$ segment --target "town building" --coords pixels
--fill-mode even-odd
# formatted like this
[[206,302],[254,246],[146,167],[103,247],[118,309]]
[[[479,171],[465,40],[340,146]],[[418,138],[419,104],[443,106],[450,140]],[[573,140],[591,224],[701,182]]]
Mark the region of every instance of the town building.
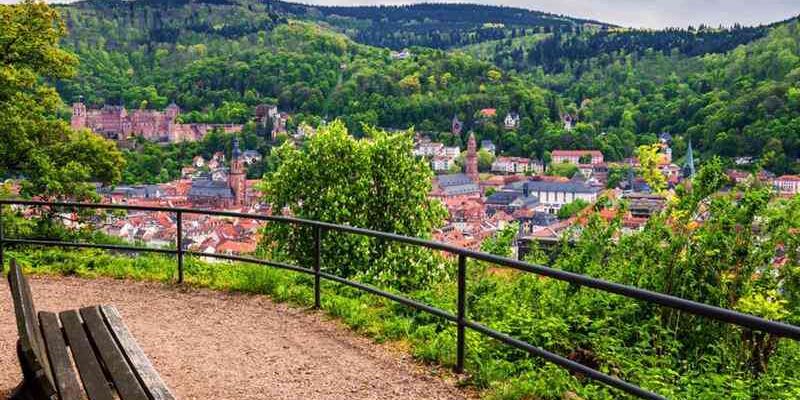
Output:
[[433,190],[430,197],[439,198],[444,200],[451,199],[480,198],[480,189],[477,183],[470,177],[462,173],[460,174],[441,175],[434,178]]
[[431,169],[437,173],[450,171],[456,164],[455,162],[455,158],[451,157],[446,157],[438,156],[431,159]]
[[247,150],[242,153],[242,158],[244,163],[248,165],[250,165],[258,162],[262,160],[262,156],[258,151],[254,150]]
[[412,155],[420,157],[433,157],[439,155],[443,155],[444,149],[444,144],[437,142],[423,142],[418,144],[412,151]]
[[460,147],[456,146],[445,146],[441,148],[441,153],[436,155],[439,155],[448,158],[454,158],[458,157],[461,153],[461,151]]
[[76,129],[88,129],[126,146],[132,137],[139,137],[156,142],[167,142],[196,141],[201,139],[213,129],[220,129],[227,133],[240,132],[244,126],[233,124],[183,124],[176,122],[181,110],[176,104],[172,103],[163,111],[147,110],[136,110],[129,112],[125,107],[105,105],[100,109],[88,109],[83,102],[80,100],[72,105],[71,128]]
[[201,168],[205,166],[206,164],[206,160],[200,155],[198,155],[193,158],[192,162],[192,166],[195,168]]
[[101,189],[101,193],[107,195],[113,203],[117,203],[128,202],[133,199],[151,199],[160,198],[164,192],[160,185],[140,185],[124,186],[117,186],[110,190],[106,188]]
[[792,196],[797,195],[800,191],[800,176],[796,175],[784,175],[773,180],[773,185],[780,196],[781,195],[787,196]]
[[656,194],[638,193],[628,193],[623,196],[624,200],[628,201],[628,210],[633,217],[640,218],[648,218],[662,211],[666,205],[666,199],[664,196]]
[[413,55],[412,54],[408,49],[404,49],[401,51],[391,51],[389,56],[393,59],[398,60],[404,60],[409,58]]
[[[599,151],[595,150],[553,150],[551,154],[552,164],[567,163],[571,163],[576,165],[581,164],[600,164],[604,162],[603,154]],[[584,161],[588,161],[588,163],[581,163],[583,157]]]
[[490,140],[481,140],[480,149],[494,155],[496,154],[496,147],[494,143]]
[[486,193],[488,189],[492,189],[495,191],[499,190],[503,187],[511,183],[520,181],[528,179],[523,175],[515,175],[490,175],[487,179],[483,180],[479,183],[482,193]]
[[599,189],[589,185],[581,179],[573,179],[567,182],[549,181],[535,179],[531,180],[513,183],[503,188],[502,191],[510,191],[519,193],[526,197],[534,196],[539,200],[540,206],[536,209],[555,214],[564,205],[579,199],[592,203],[596,201],[599,193]]
[[563,116],[562,114],[562,120],[563,126],[566,131],[570,131],[573,129],[573,125],[576,119],[572,115],[568,114],[564,114]]
[[498,157],[492,164],[491,168],[492,172],[507,174],[524,174],[529,172],[534,173],[541,173],[543,169],[543,165],[540,163],[527,158],[517,157]]
[[493,215],[500,211],[504,212],[508,214],[513,214],[520,210],[528,210],[535,211],[540,205],[539,199],[535,196],[526,195],[517,191],[499,191],[492,194],[486,198],[486,211],[488,215]]
[[255,112],[256,134],[274,141],[276,132],[275,123],[279,115],[279,111],[277,105],[265,104],[261,104],[255,107]]
[[489,119],[492,118],[496,117],[497,111],[495,108],[484,108],[479,111],[479,114],[481,118]]
[[520,114],[508,112],[504,120],[504,127],[509,130],[516,129],[519,127],[520,119],[519,115]]
[[232,156],[230,169],[224,181],[219,175],[215,180],[213,175],[210,177],[204,177],[193,180],[187,196],[190,203],[194,206],[199,206],[209,208],[232,208],[248,205],[247,189],[244,162],[239,145],[238,139],[234,139]]
[[484,206],[480,198],[469,198],[467,199],[451,199],[444,202],[449,214],[449,222],[455,226],[455,228],[461,231],[471,231],[475,230],[470,225],[480,224],[486,217]]

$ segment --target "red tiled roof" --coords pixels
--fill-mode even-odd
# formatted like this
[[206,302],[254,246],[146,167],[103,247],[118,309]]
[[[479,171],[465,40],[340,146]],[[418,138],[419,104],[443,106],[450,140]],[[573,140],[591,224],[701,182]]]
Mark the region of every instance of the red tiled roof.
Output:
[[481,115],[485,117],[492,117],[496,115],[496,109],[494,108],[487,108],[480,110]]
[[228,253],[242,254],[251,253],[255,251],[257,246],[255,242],[243,242],[227,240],[221,243],[217,247],[217,251],[221,253]]

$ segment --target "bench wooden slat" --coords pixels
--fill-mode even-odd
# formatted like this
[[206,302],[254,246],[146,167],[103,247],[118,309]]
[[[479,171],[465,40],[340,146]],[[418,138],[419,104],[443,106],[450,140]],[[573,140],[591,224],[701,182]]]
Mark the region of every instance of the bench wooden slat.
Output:
[[103,318],[98,306],[79,309],[86,329],[114,383],[115,386],[122,400],[148,400],[148,397],[140,384],[139,380],[132,370],[124,355],[118,346]]
[[17,399],[60,400],[175,400],[174,396],[167,387],[124,324],[117,310],[110,306],[100,306],[62,312],[57,315],[49,312],[36,313],[30,287],[26,278],[15,261],[11,260],[8,279],[14,304],[15,317],[18,330],[17,352],[24,378],[11,397]]
[[56,314],[49,312],[39,312],[39,319],[43,337],[51,365],[55,385],[58,391],[61,400],[81,400],[86,398],[80,383],[76,372],[70,360],[70,356]]
[[101,310],[106,322],[120,347],[126,356],[143,385],[153,400],[174,400],[175,398],[154,368],[150,361],[146,356],[122,321],[122,318],[114,306],[99,306]]
[[97,359],[90,342],[79,318],[78,312],[74,310],[61,312],[59,315],[77,367],[86,392],[90,400],[113,400],[114,397],[111,389],[108,384],[103,371]]
[[8,278],[14,304],[16,320],[19,338],[17,348],[23,373],[35,391],[41,396],[48,397],[56,394],[46,352],[43,343],[29,285],[20,268],[15,261],[11,260]]

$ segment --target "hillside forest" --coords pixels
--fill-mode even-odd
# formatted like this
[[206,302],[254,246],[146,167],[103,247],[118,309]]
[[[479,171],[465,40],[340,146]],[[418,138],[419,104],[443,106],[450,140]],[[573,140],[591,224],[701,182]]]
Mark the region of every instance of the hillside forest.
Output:
[[[497,15],[502,24],[484,26],[471,6],[444,6],[448,18],[431,16],[441,29],[461,33],[488,28],[499,33],[470,43],[434,44],[430,38],[408,39],[410,58],[393,58],[384,39],[366,40],[367,33],[387,38],[433,35],[428,29],[378,25],[375,21],[393,21],[389,16],[434,12],[424,6],[343,9],[248,1],[192,2],[111,2],[89,1],[58,7],[70,34],[61,43],[81,59],[76,77],[55,82],[61,96],[69,103],[82,95],[90,105],[121,104],[131,108],[162,108],[173,100],[182,107],[184,121],[246,122],[256,104],[272,103],[292,114],[291,127],[305,121],[313,126],[342,117],[352,134],[361,135],[364,124],[391,129],[414,128],[448,144],[464,144],[466,131],[474,131],[479,139],[492,139],[503,154],[548,159],[550,150],[597,148],[612,162],[631,156],[638,145],[654,143],[664,131],[674,136],[674,157],[681,158],[690,140],[700,159],[718,155],[731,164],[736,157],[752,157],[752,168],[763,167],[777,174],[797,172],[800,153],[800,29],[795,19],[767,26],[714,28],[705,26],[657,31],[633,30],[587,21],[541,15]],[[521,115],[519,128],[506,130],[501,122],[509,111]],[[466,124],[461,137],[448,134],[454,115]],[[569,114],[576,122],[572,130],[565,129],[561,118]],[[495,107],[495,117],[483,117],[478,110]],[[470,21],[466,27],[454,21]]]

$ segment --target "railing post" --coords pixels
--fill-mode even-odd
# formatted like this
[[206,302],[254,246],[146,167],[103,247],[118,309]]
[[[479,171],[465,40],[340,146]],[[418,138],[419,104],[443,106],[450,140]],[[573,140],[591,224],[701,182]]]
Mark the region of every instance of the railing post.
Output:
[[320,279],[321,261],[321,252],[322,230],[321,226],[315,226],[314,229],[314,309],[321,309]]
[[466,319],[465,315],[466,307],[466,256],[462,254],[459,254],[458,261],[458,274],[457,283],[458,287],[457,308],[457,357],[455,369],[455,373],[463,373],[464,369],[465,349],[465,335]]
[[4,272],[4,242],[5,238],[4,238],[3,215],[3,206],[4,205],[0,204],[0,273]]
[[178,268],[178,283],[182,284],[184,280],[184,255],[183,240],[182,217],[182,211],[176,211],[176,224],[177,228],[176,237],[177,254]]

